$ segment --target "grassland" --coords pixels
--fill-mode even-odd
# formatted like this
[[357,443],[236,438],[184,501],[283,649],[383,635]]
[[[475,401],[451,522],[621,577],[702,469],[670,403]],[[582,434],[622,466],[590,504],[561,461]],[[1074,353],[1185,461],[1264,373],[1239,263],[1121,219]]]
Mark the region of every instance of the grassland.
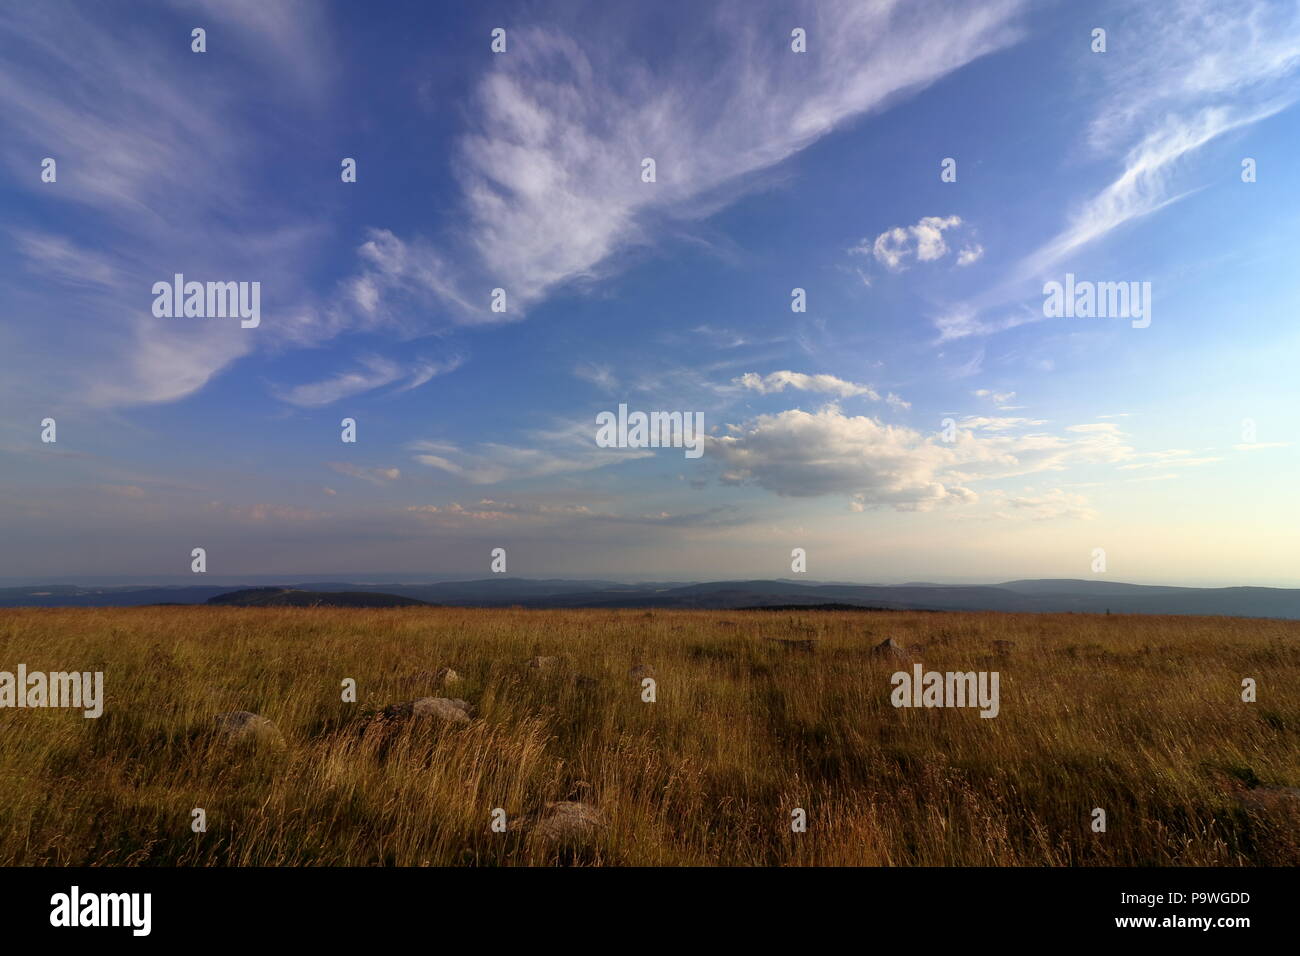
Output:
[[[0,611],[0,669],[104,671],[106,713],[95,721],[66,710],[0,710],[0,864],[7,865],[997,865],[1294,865],[1300,862],[1300,815],[1281,787],[1300,787],[1300,622],[1197,618],[962,613],[264,609],[159,607]],[[889,637],[916,646],[926,670],[998,670],[1002,711],[991,720],[970,709],[896,709],[889,704],[890,674],[911,665],[872,654],[872,647]],[[576,796],[598,808],[605,824],[594,839],[574,846],[541,839],[522,825],[553,802]],[[463,698],[475,706],[475,721],[463,727],[416,721],[376,733],[372,713],[388,704],[431,694]],[[233,750],[206,732],[217,713],[235,709],[263,713],[283,730],[285,749]],[[657,701],[647,704],[629,666],[654,666]],[[430,686],[433,672],[453,666],[465,681],[445,693]],[[534,655],[557,655],[564,666],[549,676],[520,665]],[[1242,677],[1259,681],[1258,703],[1240,701]],[[490,831],[491,812],[500,806],[511,823],[505,834]],[[790,832],[791,809],[807,810],[808,832]],[[764,639],[816,640],[811,654]],[[191,832],[191,809],[206,810],[207,832]],[[358,702],[341,701],[341,681],[356,679]],[[1090,829],[1095,807],[1107,810],[1106,833]],[[997,640],[1016,642],[1004,656],[993,653]]]

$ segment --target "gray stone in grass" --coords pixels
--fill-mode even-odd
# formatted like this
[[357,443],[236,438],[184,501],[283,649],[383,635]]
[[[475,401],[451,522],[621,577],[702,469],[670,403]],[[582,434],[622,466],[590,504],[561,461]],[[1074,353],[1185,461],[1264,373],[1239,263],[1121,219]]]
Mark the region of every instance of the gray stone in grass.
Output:
[[532,830],[535,839],[553,843],[578,844],[589,842],[598,836],[606,827],[603,815],[595,806],[579,801],[562,801],[549,804]]
[[470,705],[465,700],[429,697],[424,697],[414,700],[390,705],[383,710],[383,717],[392,720],[431,717],[447,723],[462,724],[470,723]]
[[911,656],[909,651],[891,637],[872,648],[872,655],[895,658],[907,658]]

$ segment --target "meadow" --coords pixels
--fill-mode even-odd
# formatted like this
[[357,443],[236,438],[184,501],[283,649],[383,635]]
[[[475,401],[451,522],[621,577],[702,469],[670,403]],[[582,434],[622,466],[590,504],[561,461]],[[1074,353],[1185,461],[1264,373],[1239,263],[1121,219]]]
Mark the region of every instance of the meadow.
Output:
[[[118,609],[23,609],[0,612],[0,669],[103,671],[105,703],[98,720],[70,710],[0,709],[0,865],[292,866],[457,865],[1279,866],[1300,864],[1300,783],[1300,622],[1225,618],[896,612],[233,608],[179,606]],[[931,671],[998,671],[1002,701],[993,720],[970,708],[894,708],[890,676],[915,661]],[[212,732],[215,714],[240,710],[261,714],[279,726],[284,746],[236,746]],[[384,707],[426,696],[463,699],[473,720],[385,719]],[[581,838],[554,839],[538,823],[561,800],[584,804],[595,822]],[[913,651],[906,658],[873,650],[889,637]],[[636,664],[653,669],[654,702],[647,700]],[[1244,677],[1258,681],[1258,701],[1241,701]],[[452,688],[435,686],[444,666],[463,678]],[[1093,831],[1095,807],[1106,811],[1106,832]],[[806,833],[790,827],[796,808],[806,813]],[[346,678],[356,681],[356,702],[342,700]],[[194,809],[202,807],[206,831],[193,832]],[[526,665],[537,656],[557,658],[549,669]]]

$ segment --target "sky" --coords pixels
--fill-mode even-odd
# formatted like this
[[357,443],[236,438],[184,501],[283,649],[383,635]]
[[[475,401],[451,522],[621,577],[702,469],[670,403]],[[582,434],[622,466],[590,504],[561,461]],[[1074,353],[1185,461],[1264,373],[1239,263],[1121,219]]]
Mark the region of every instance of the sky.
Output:
[[[1175,584],[1300,586],[1300,506],[1297,502],[1300,197],[1300,6],[1292,2],[709,2],[350,3],[211,0],[129,5],[54,2],[0,5],[0,577],[35,581],[113,575],[149,580],[190,574],[195,547],[212,575],[487,577],[500,547],[510,576],[678,580],[794,577],[792,549],[804,549],[807,579],[888,583],[1060,577]],[[597,415],[627,409],[703,415],[702,451],[598,445]],[[187,281],[260,283],[260,319],[156,315],[154,284]],[[1146,317],[1048,315],[1046,287],[1067,279],[1149,289]]]

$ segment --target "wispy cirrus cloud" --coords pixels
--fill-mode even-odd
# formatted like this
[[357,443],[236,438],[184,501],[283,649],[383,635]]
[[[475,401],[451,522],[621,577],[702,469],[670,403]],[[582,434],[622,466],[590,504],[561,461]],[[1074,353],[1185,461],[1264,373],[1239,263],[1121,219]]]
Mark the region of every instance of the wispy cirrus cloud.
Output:
[[629,448],[602,448],[595,444],[595,421],[591,425],[579,424],[553,431],[535,431],[528,434],[529,445],[520,445],[486,442],[467,447],[451,441],[419,440],[409,443],[407,447],[416,462],[441,471],[472,485],[494,484],[509,480],[524,480],[587,471],[655,455],[654,450]]
[[279,399],[293,405],[306,408],[323,407],[345,398],[393,385],[397,385],[394,391],[407,391],[425,384],[436,376],[449,373],[461,366],[463,359],[455,357],[442,361],[423,360],[409,363],[401,363],[378,356],[365,356],[358,360],[360,368],[342,372],[322,381],[275,389],[275,393]]
[[1169,3],[1133,7],[1113,28],[1130,48],[1142,48],[1143,55],[1088,62],[1105,88],[1084,142],[1095,158],[1116,163],[1119,171],[1099,190],[1083,198],[1068,215],[1066,225],[1015,264],[1001,282],[984,293],[941,311],[934,319],[941,341],[994,334],[1043,318],[1034,310],[1008,306],[1023,296],[1026,286],[1112,233],[1197,192],[1202,185],[1186,179],[1186,161],[1212,141],[1271,117],[1300,101],[1300,5],[1250,0],[1227,9],[1211,0],[1175,0]]
[[[582,43],[583,26],[516,28],[508,56],[497,57],[476,91],[477,123],[461,140],[459,171],[467,226],[438,261],[454,261],[464,279],[446,296],[465,312],[463,321],[498,321],[503,317],[487,312],[486,290],[499,285],[510,292],[513,318],[564,283],[592,278],[614,268],[617,255],[652,243],[668,223],[690,223],[734,199],[762,174],[858,115],[870,112],[1020,38],[1021,0],[995,0],[971,8],[934,2],[867,4],[828,0],[799,8],[799,20],[817,40],[817,56],[793,57],[788,50],[788,14],[778,18],[750,4],[726,2],[701,11],[696,33],[721,39],[705,61],[686,48],[652,64],[637,57],[625,43]],[[641,182],[641,158],[657,160],[657,182]]]
[[[393,467],[374,467],[360,466],[345,462],[331,462],[327,465],[334,471],[340,474],[356,478],[375,484],[383,484],[401,479],[401,472],[399,468]],[[326,493],[335,494],[331,489]]]
[[[190,49],[189,28],[177,30],[171,17],[156,17],[128,32],[120,28],[119,12],[92,5],[58,2],[0,8],[0,160],[14,189],[31,195],[40,217],[6,215],[7,237],[17,253],[0,273],[12,301],[31,321],[11,327],[3,354],[6,403],[106,408],[173,401],[194,393],[229,364],[280,337],[280,325],[269,321],[259,337],[221,323],[176,323],[154,318],[148,309],[150,284],[178,272],[264,281],[280,303],[304,294],[299,268],[322,235],[314,215],[259,187],[267,158],[240,98],[262,103],[265,110],[319,107],[328,84],[323,58],[328,48],[320,7],[300,0],[270,5],[240,1],[208,4],[202,16],[224,53],[202,62]],[[10,358],[39,352],[51,332],[62,337],[61,362],[38,375]],[[43,156],[57,161],[57,181],[43,183],[34,171]],[[32,288],[30,272],[48,278],[52,285]],[[98,238],[93,248],[82,238],[89,232]]]

